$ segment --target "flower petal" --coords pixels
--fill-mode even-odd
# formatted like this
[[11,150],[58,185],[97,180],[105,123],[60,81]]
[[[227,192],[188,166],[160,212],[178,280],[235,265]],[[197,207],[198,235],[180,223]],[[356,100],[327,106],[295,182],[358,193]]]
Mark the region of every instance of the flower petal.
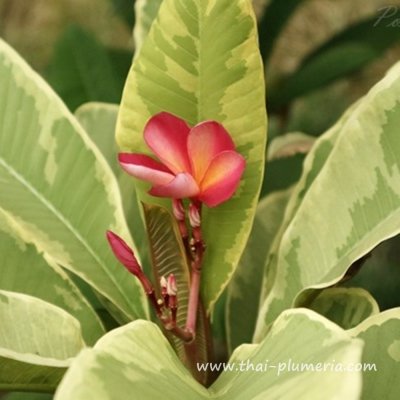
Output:
[[149,119],[144,131],[144,137],[148,146],[167,167],[176,174],[180,172],[191,172],[190,164],[187,152],[187,140],[190,128],[183,120],[173,115],[166,112],[162,112]]
[[171,182],[166,185],[158,186],[154,186],[149,192],[149,194],[159,197],[168,197],[177,199],[188,198],[196,196],[199,192],[199,188],[194,179],[190,174],[186,173],[179,173]]
[[121,166],[127,173],[137,178],[151,183],[154,185],[164,185],[170,182],[174,179],[174,176],[169,169],[164,166],[164,165],[145,155],[140,154],[120,153],[118,157]]
[[216,206],[232,197],[238,186],[245,167],[245,159],[238,153],[234,151],[224,151],[216,156],[212,161],[201,183],[201,192],[198,197],[200,201],[204,202],[208,207],[212,207]]
[[216,155],[224,151],[231,150],[235,150],[235,146],[232,139],[229,134],[222,125],[214,121],[204,121],[191,129],[188,139],[188,151],[191,162],[193,175],[197,182],[201,182],[208,167]]

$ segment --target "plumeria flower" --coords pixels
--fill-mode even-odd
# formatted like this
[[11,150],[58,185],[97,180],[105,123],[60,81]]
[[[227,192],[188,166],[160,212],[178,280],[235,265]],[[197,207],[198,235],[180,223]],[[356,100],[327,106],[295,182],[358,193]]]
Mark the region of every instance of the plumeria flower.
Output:
[[144,130],[144,138],[147,145],[157,157],[159,161],[142,154],[119,153],[119,161],[124,170],[134,177],[152,184],[149,193],[154,196],[181,199],[187,198],[204,203],[209,207],[214,207],[231,198],[238,186],[245,167],[245,159],[235,149],[235,145],[229,134],[222,125],[215,121],[205,121],[191,128],[181,119],[165,111],[150,118]]

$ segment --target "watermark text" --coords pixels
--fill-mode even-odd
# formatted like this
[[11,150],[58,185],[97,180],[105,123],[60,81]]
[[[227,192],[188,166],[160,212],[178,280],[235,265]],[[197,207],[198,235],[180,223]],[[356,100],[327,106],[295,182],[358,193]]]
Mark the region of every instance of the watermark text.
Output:
[[400,28],[400,6],[389,5],[384,7],[380,8],[377,13],[378,15],[375,21],[373,26],[376,27],[381,26],[379,27],[396,28]]
[[344,363],[333,360],[329,362],[307,363],[309,362],[299,362],[289,359],[288,360],[276,363],[272,363],[268,360],[260,363],[254,363],[249,360],[229,363],[197,363],[197,367],[198,371],[223,372],[259,372],[264,373],[271,372],[279,376],[285,373],[302,372],[370,372],[377,372],[377,367],[375,363]]

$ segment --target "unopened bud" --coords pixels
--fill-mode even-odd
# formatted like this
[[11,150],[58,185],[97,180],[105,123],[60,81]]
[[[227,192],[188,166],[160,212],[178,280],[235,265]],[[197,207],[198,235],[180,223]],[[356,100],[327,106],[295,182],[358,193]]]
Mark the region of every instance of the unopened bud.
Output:
[[161,294],[165,301],[165,299],[167,295],[167,287],[168,285],[167,280],[163,275],[160,280]]
[[167,294],[170,296],[176,296],[177,294],[177,288],[176,279],[173,273],[168,276],[167,285]]
[[197,206],[192,203],[191,203],[189,207],[189,219],[191,227],[194,228],[200,227],[201,223],[201,219],[199,210],[198,206]]
[[126,243],[124,240],[114,233],[110,231],[107,231],[107,238],[111,248],[116,258],[127,268],[129,272],[136,276],[141,274],[141,268],[132,250]]
[[173,207],[173,213],[176,220],[180,221],[184,221],[185,219],[185,210],[181,199],[173,199],[172,203]]
[[160,279],[160,286],[162,289],[166,289],[167,287],[167,280],[163,275]]

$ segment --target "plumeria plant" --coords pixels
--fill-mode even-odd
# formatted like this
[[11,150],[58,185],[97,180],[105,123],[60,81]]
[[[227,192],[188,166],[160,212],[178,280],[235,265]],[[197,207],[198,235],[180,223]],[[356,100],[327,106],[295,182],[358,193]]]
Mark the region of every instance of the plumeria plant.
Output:
[[[119,154],[119,162],[126,172],[153,185],[149,193],[154,196],[171,198],[173,213],[178,225],[191,267],[191,284],[189,298],[187,321],[184,332],[176,326],[176,298],[173,302],[174,312],[171,308],[171,319],[163,320],[163,308],[170,308],[171,296],[176,297],[176,284],[171,284],[176,279],[172,273],[167,280],[162,276],[162,281],[168,283],[162,285],[169,297],[169,303],[165,298],[156,300],[154,293],[138,264],[132,252],[122,240],[109,232],[109,241],[118,259],[140,280],[154,307],[157,315],[168,330],[175,330],[175,334],[185,340],[192,341],[195,333],[203,254],[206,247],[201,230],[201,211],[203,203],[209,207],[215,207],[231,198],[238,186],[245,167],[245,160],[236,150],[232,139],[223,126],[215,121],[202,122],[191,129],[184,121],[173,115],[164,112],[156,115],[150,119],[145,128],[144,136],[147,144],[163,163],[158,162],[146,155],[125,153]],[[183,199],[189,199],[190,203],[187,211]],[[186,213],[190,224],[190,238],[186,218]],[[127,248],[130,253],[130,258],[126,257]],[[136,265],[135,270],[131,268],[132,263]]]
[[[372,281],[371,264],[384,269],[383,249],[393,248],[400,230],[400,63],[393,66],[384,77],[317,140],[299,132],[276,138],[265,153],[267,133],[264,74],[251,0],[167,0],[155,2],[137,1],[136,52],[120,104],[88,103],[72,114],[47,83],[4,41],[0,42],[0,390],[5,399],[107,400],[122,399],[243,399],[397,399],[400,387],[400,308],[380,312],[378,302],[360,283],[359,277]],[[300,179],[289,189],[260,197],[266,162],[299,151],[307,154]]]
[[[201,272],[206,244],[203,238],[201,226],[201,214],[203,202],[207,207],[215,207],[230,199],[238,187],[245,167],[245,159],[236,151],[234,142],[223,126],[215,121],[201,122],[192,128],[183,120],[165,111],[150,118],[144,129],[144,138],[148,147],[160,158],[161,163],[146,155],[130,153],[120,153],[118,158],[121,166],[127,173],[152,185],[149,194],[153,196],[170,198],[174,217],[178,226],[185,251],[182,255],[190,266],[190,284],[185,327],[181,327],[177,325],[178,292],[175,274],[171,273],[166,277],[161,275],[158,287],[158,298],[154,287],[143,271],[136,258],[133,251],[121,238],[111,231],[107,232],[107,238],[116,257],[139,281],[164,329],[174,335],[185,343],[187,359],[193,363],[188,365],[193,371],[195,377],[199,374],[196,367],[199,360],[196,356],[198,352],[195,347],[196,327],[200,298]],[[188,208],[184,203],[185,198],[189,200]],[[206,343],[210,348],[213,343]]]

